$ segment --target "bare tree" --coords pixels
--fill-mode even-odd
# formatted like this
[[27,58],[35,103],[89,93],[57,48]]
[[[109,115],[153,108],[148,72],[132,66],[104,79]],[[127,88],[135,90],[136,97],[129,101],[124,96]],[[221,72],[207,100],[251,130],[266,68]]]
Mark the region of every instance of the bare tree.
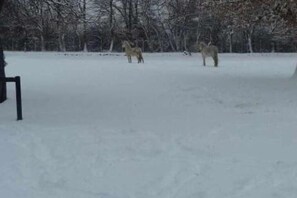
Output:
[[[46,30],[46,26],[49,22],[50,18],[46,13],[49,12],[49,8],[47,2],[46,4],[46,0],[15,0],[14,5],[18,7],[18,8],[17,12],[14,12],[14,15],[15,21],[18,21],[18,24],[22,26],[25,31],[26,32],[30,32],[31,35],[37,38],[39,38],[40,42],[40,48],[41,52],[46,50],[45,40]],[[35,35],[36,33],[37,31],[37,35]]]
[[[113,51],[114,44],[115,40],[116,22],[116,14],[117,14],[114,9],[114,6],[115,0],[96,0],[94,1],[97,8],[98,18],[100,18],[104,16],[108,19],[105,23],[107,24],[108,34],[109,50],[110,52]],[[102,24],[102,21],[101,22]]]
[[87,52],[88,50],[88,43],[87,39],[88,27],[89,23],[91,23],[91,18],[88,14],[88,12],[91,6],[91,4],[90,0],[75,0],[77,1],[73,1],[72,0],[74,8],[69,11],[73,13],[71,14],[76,16],[74,17],[77,19],[78,23],[77,23],[74,21],[75,24],[81,24],[82,28],[81,27],[82,31],[81,30],[82,37],[81,42],[83,47],[83,51]]
[[83,28],[83,49],[86,53],[88,51],[87,46],[87,15],[86,0],[82,0],[82,10],[81,8],[82,12]]
[[65,37],[69,24],[71,24],[72,20],[75,19],[73,10],[74,2],[71,0],[48,0],[47,2],[51,8],[50,13],[52,19],[55,23],[56,29],[57,29],[58,39],[58,43],[59,51],[66,51]]

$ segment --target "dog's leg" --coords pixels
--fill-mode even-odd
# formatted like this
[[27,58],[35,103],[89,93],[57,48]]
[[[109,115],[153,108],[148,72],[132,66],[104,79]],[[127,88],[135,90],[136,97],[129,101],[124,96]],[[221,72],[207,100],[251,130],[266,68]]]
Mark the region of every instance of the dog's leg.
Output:
[[206,63],[205,56],[203,56],[203,66],[206,66]]

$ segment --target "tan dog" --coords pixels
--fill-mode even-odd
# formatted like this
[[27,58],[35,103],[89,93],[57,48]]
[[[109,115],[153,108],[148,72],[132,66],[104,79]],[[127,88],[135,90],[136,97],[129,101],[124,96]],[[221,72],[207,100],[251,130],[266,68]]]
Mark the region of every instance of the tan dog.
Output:
[[136,56],[136,57],[138,61],[138,63],[143,62],[144,64],[144,60],[142,54],[141,48],[137,47],[133,47],[133,49],[128,41],[123,41],[122,46],[125,49],[125,53],[128,59],[128,62],[131,63],[132,63],[132,56]]
[[206,57],[212,57],[214,61],[214,66],[217,67],[218,67],[218,48],[216,46],[212,45],[207,45],[203,42],[200,42],[199,47],[199,49],[202,55],[203,59],[203,63],[204,67],[206,64],[206,60],[205,62]]

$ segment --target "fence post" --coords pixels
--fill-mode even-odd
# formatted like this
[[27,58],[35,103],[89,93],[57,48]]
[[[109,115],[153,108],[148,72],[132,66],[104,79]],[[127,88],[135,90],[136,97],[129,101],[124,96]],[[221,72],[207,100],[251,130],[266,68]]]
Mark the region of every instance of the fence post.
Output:
[[22,120],[23,120],[22,111],[22,105],[21,88],[21,80],[20,76],[15,76],[17,77],[0,77],[0,83],[2,82],[6,83],[7,82],[14,82],[15,84],[16,100],[17,119],[17,121]]
[[18,121],[23,119],[22,112],[22,105],[21,90],[21,81],[20,76],[16,76],[15,79],[16,94],[16,98],[17,112],[17,119]]

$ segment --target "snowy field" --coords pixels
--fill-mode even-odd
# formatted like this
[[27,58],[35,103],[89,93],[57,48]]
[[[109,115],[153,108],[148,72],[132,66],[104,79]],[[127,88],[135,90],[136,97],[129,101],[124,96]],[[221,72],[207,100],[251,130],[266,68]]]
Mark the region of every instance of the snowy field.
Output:
[[16,122],[14,84],[7,85],[9,98],[0,108],[0,196],[4,198],[297,198],[297,192],[297,79],[290,79],[295,69],[297,58],[297,54],[221,54],[219,68],[214,68],[209,58],[207,67],[203,67],[200,55],[196,54],[191,57],[180,54],[144,54],[145,64],[128,64],[126,58],[121,54],[105,56],[94,53],[87,54],[79,53],[35,53],[7,52],[6,57],[9,64],[6,69],[7,76],[21,75],[22,79],[24,121]]

